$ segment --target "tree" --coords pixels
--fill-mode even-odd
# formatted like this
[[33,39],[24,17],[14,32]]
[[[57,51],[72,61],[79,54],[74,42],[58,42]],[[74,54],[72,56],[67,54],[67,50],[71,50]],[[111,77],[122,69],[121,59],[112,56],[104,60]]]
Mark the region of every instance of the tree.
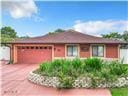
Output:
[[109,34],[102,34],[103,39],[104,38],[108,38],[116,40],[118,40],[122,39],[122,35],[117,32],[112,32]]
[[63,32],[65,32],[65,30],[59,28],[59,29],[54,30],[56,31],[50,32],[47,34],[53,34]]
[[8,26],[9,27],[2,27],[1,30],[1,41],[0,39],[1,43],[6,43],[15,39],[16,37],[17,39],[17,32],[16,34],[15,30]]
[[53,32],[65,32],[65,30],[61,29],[57,29]]
[[116,40],[122,40],[128,42],[128,31],[124,31],[123,34],[119,34],[118,32],[112,32],[108,34],[102,34],[103,39],[104,38],[108,38]]
[[123,40],[128,42],[128,31],[124,31],[123,36],[122,34]]

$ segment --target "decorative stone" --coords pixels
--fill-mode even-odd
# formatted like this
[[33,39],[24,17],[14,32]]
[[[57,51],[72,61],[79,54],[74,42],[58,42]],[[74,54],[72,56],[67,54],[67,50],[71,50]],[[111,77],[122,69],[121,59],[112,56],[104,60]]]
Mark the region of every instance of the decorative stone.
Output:
[[[28,80],[32,82],[43,86],[54,87],[60,87],[60,82],[58,77],[54,77],[44,76],[37,74],[36,74],[31,71],[28,76]],[[128,86],[128,77],[121,77],[116,80],[117,81],[111,82],[106,82],[99,80],[97,80],[97,88],[102,88],[115,87],[119,87]],[[81,88],[79,87],[87,88],[91,88],[91,78],[87,77],[80,77],[76,79],[73,84],[72,84],[74,88]]]

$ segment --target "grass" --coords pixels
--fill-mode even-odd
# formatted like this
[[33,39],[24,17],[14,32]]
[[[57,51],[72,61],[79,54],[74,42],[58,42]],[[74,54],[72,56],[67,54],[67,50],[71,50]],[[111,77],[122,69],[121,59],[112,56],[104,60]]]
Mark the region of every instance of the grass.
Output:
[[125,67],[127,70],[127,75],[128,73],[128,64],[124,64],[122,65],[124,69]]
[[112,96],[128,96],[128,87],[124,88],[114,88],[110,89],[111,91]]
[[[111,91],[112,96],[128,96],[128,87],[123,87],[125,88],[114,88],[110,89]],[[123,67],[128,69],[128,64],[124,64],[122,65]],[[128,71],[127,72],[128,74]]]

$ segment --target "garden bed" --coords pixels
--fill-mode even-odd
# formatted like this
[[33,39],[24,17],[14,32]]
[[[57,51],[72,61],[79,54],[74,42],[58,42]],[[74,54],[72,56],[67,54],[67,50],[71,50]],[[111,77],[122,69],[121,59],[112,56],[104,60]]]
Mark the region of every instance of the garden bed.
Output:
[[[49,87],[53,87],[60,88],[60,86],[61,88],[59,79],[60,78],[56,77],[42,76],[38,74],[36,74],[32,72],[30,72],[28,78],[31,82],[41,85]],[[127,78],[123,77],[120,77],[122,78],[118,78],[116,81],[112,82],[108,82],[100,81],[97,80],[97,82],[96,87],[99,88],[106,88],[117,87],[121,87],[128,86],[128,76]],[[94,87],[91,82],[92,82],[91,79],[92,78],[84,77],[80,77],[82,78],[78,78],[71,84],[73,84],[72,87],[75,88],[92,88]]]
[[32,82],[36,83],[37,84],[50,87],[65,88],[106,88],[121,87],[128,86],[128,72],[127,68],[122,67],[122,65],[117,61],[112,61],[110,62],[104,61],[100,59],[94,58],[90,58],[85,60],[81,60],[77,58],[78,59],[70,60],[56,60],[52,62],[46,62],[40,65],[39,69],[33,71],[29,73],[28,79]]

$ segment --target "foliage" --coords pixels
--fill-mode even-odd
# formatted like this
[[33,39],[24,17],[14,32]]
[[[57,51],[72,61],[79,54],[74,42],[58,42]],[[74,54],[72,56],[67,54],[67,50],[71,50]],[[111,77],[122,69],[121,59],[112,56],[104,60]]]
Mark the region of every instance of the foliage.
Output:
[[72,85],[74,81],[74,79],[72,77],[62,76],[60,77],[59,78],[60,84],[60,88],[72,88],[73,85]]
[[51,64],[47,62],[42,63],[44,64],[40,64],[40,69],[39,70],[44,73],[41,74],[46,75],[50,76],[50,68]]
[[10,27],[2,27],[1,30],[1,41],[2,43],[6,43],[6,42],[14,40],[14,38],[18,37],[17,36],[16,34],[18,33],[14,32],[16,31]]
[[112,96],[128,96],[128,87],[124,87],[126,88],[112,88],[111,90]]
[[82,61],[78,58],[72,60],[72,65],[74,69],[75,67],[76,71],[80,65],[81,67]]
[[121,34],[120,34],[117,32],[111,32],[110,34],[102,35],[104,38],[116,39],[117,40],[122,38]]
[[121,76],[123,73],[124,75],[127,70],[126,68],[122,68],[124,67],[120,65],[122,64],[118,64],[120,63],[116,61],[112,61],[114,62],[111,62],[109,67],[110,69],[110,73],[116,75]]
[[16,35],[16,34],[15,30],[10,27],[2,27],[1,30],[1,35],[4,35],[2,34],[7,35],[11,37],[14,38],[18,37]]
[[71,88],[74,81],[75,80],[79,77],[87,76],[91,78],[92,83],[92,87],[96,87],[97,85],[97,81],[99,80],[107,82],[111,82],[117,78],[117,77],[124,76],[128,75],[127,69],[123,67],[122,66],[121,62],[115,61],[107,62],[109,61],[104,61],[98,58],[94,58],[82,59],[76,58],[72,60],[64,59],[58,59],[51,62],[45,62],[41,64],[40,65],[38,70],[37,73],[48,76],[54,76],[59,78],[60,82],[60,87],[63,88]]
[[118,32],[112,32],[108,34],[102,34],[103,39],[104,38],[108,38],[116,40],[123,40],[128,42],[128,31],[124,31],[123,34],[119,34]]
[[97,81],[96,77],[91,77],[91,83],[92,81],[91,85],[93,89],[94,88],[97,86]]
[[50,32],[47,34],[54,34],[62,32],[65,32],[65,30],[58,28],[60,29],[56,29],[54,32]]
[[104,62],[100,59],[96,58],[91,59],[93,58],[89,58],[85,60],[86,68],[86,70],[91,72],[92,71],[97,71],[101,70],[102,65],[103,63],[101,62]]
[[128,31],[124,31],[123,36],[122,34],[123,40],[128,42]]
[[64,32],[65,30],[58,28],[60,29],[57,29],[53,32]]
[[[20,39],[25,38],[29,38],[29,36],[20,36],[22,37],[17,36],[17,32],[12,28],[8,26],[4,26],[6,27],[2,27],[1,30],[1,38],[0,39],[1,43],[5,43],[12,41],[17,38],[22,38]],[[3,45],[4,45],[5,44],[3,44]]]

